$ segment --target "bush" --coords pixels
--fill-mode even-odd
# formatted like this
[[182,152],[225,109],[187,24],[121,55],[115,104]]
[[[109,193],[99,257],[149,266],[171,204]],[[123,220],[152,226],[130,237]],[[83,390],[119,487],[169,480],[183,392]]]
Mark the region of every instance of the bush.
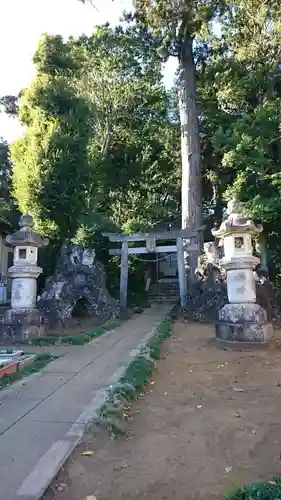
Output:
[[171,332],[172,322],[171,315],[167,315],[158,327],[155,333],[148,343],[144,345],[140,352],[129,364],[119,382],[109,389],[106,401],[98,411],[98,416],[96,423],[103,426],[108,429],[109,433],[113,437],[124,433],[123,423],[126,419],[126,411],[123,410],[133,401],[137,398],[145,386],[155,367],[155,360],[160,358],[160,349],[162,342],[170,336]]
[[281,478],[277,478],[267,482],[259,483],[254,483],[235,490],[227,496],[226,496],[224,500],[281,500]]
[[33,362],[24,366],[16,372],[9,374],[5,374],[0,377],[0,390],[4,389],[13,383],[23,378],[39,371],[47,364],[52,361],[58,358],[58,356],[54,356],[48,353],[43,353],[36,356]]

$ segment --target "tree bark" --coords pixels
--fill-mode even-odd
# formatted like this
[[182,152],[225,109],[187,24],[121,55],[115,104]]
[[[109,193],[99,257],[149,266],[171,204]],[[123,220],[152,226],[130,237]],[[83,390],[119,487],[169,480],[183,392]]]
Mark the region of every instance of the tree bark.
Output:
[[[200,143],[198,117],[196,101],[196,70],[193,55],[193,40],[191,36],[186,35],[182,43],[179,59],[180,70],[179,79],[179,107],[181,130],[182,179],[182,228],[200,227],[202,222],[202,205],[201,184]],[[190,252],[188,260],[189,261],[190,277],[191,283],[196,280],[195,272],[202,242],[200,241],[201,237],[198,234],[198,250]]]
[[258,242],[258,248],[260,256],[260,269],[265,272],[268,273],[267,251],[267,246],[266,237],[264,233],[262,233],[259,235]]
[[215,180],[213,186],[213,195],[214,215],[214,225],[215,225],[219,227],[222,221],[223,215],[223,208],[224,204],[222,198],[222,194],[219,188],[218,182],[219,181]]

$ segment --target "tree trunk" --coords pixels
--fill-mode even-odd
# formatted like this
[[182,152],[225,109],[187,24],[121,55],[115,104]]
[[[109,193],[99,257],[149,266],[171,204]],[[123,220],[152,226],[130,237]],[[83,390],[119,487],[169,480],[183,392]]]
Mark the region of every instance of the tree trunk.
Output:
[[[196,71],[193,56],[193,40],[191,36],[185,36],[185,40],[183,41],[179,58],[180,71],[179,78],[179,108],[181,128],[181,144],[182,166],[182,228],[193,227],[200,227],[202,222],[202,206],[201,183],[200,149],[199,128],[196,101]],[[196,278],[195,272],[201,245],[200,237],[198,234],[198,250],[190,253],[188,258],[190,271],[190,279],[193,283]]]
[[218,228],[219,227],[222,221],[223,215],[223,208],[224,204],[222,198],[222,194],[219,187],[217,179],[216,179],[213,184],[213,195],[214,215],[214,226],[215,224]]
[[260,256],[260,269],[264,272],[268,273],[267,251],[267,246],[266,237],[264,233],[262,233],[259,235],[258,242],[258,248]]

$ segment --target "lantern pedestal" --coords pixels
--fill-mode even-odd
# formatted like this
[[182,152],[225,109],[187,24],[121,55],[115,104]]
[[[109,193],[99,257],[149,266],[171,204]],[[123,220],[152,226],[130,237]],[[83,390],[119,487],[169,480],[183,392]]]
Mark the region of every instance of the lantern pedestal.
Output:
[[219,310],[219,317],[216,323],[216,337],[220,340],[228,342],[235,342],[264,343],[272,336],[272,325],[268,323],[266,311],[257,304],[255,303],[236,303],[229,303]]
[[39,310],[35,308],[29,308],[27,309],[10,309],[6,311],[3,320],[3,322],[0,326],[0,337],[4,340],[8,340],[19,341],[24,340],[30,338],[42,336],[45,332],[44,327],[42,323],[43,317]]

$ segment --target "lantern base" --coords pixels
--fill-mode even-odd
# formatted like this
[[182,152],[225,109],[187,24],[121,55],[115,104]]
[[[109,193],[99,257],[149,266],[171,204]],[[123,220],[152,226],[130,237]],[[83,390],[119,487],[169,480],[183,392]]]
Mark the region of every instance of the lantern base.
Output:
[[22,308],[18,309],[8,309],[5,313],[0,324],[0,339],[3,340],[19,341],[26,340],[30,338],[38,337],[44,335],[43,317],[39,310],[32,308]]
[[272,324],[268,323],[266,311],[256,303],[232,304],[226,304],[219,312],[219,320],[216,324],[216,335],[217,339],[228,342],[266,343],[271,338],[273,330]]

